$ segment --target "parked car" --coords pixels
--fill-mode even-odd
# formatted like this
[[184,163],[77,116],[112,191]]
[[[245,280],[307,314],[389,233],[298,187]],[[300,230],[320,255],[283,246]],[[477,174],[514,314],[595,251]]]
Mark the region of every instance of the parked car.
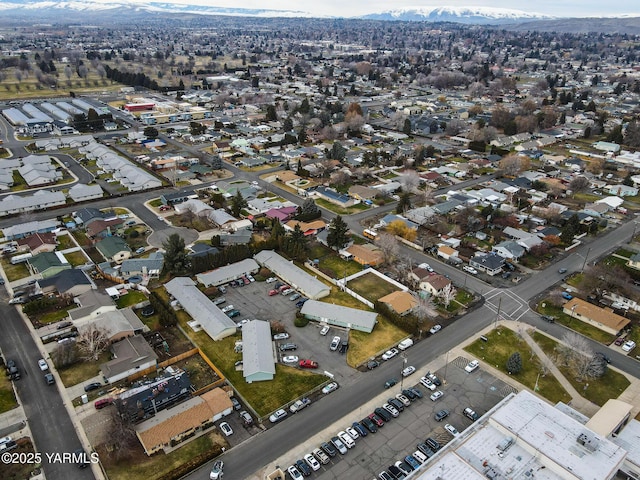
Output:
[[233,434],[233,431],[230,425],[226,422],[222,422],[221,424],[220,422],[219,428],[225,436],[229,436]]
[[277,281],[277,278],[275,277],[270,277],[266,279],[266,283],[272,283]]
[[245,424],[245,425],[249,425],[253,423],[253,419],[249,413],[243,410],[239,414],[240,418],[242,419]]
[[414,387],[411,387],[407,389],[407,390],[414,394],[417,398],[423,398],[423,394],[422,393],[418,388]]
[[459,431],[452,425],[450,424],[446,424],[444,428],[447,431],[453,435],[454,437],[459,435]]
[[234,318],[240,315],[240,311],[236,309],[234,309],[226,313],[226,315],[231,318]]
[[630,340],[628,341],[626,341],[622,346],[622,350],[626,352],[630,352],[632,350],[636,347],[636,343],[634,341]]
[[293,351],[297,350],[297,345],[292,343],[284,343],[279,346],[279,350],[282,352],[287,351]]
[[625,337],[621,336],[622,337],[618,337],[614,342],[614,343],[616,346],[620,346],[624,343],[625,339]]
[[564,299],[569,300],[573,299],[573,296],[568,292],[565,291],[561,294]]
[[304,460],[301,459],[297,460],[295,464],[299,471],[301,472],[304,477],[309,477],[312,473],[312,471],[308,464],[304,461]]
[[291,364],[292,363],[298,363],[299,359],[299,357],[294,355],[288,355],[290,356],[285,356],[282,358],[282,362],[285,363]]
[[384,426],[385,421],[374,412],[367,417],[379,428]]
[[387,471],[383,471],[378,474],[378,479],[381,480],[393,480],[393,478]]
[[443,420],[445,418],[449,416],[449,411],[445,409],[442,409],[434,414],[434,419],[439,422]]
[[392,387],[397,384],[397,380],[395,378],[391,378],[385,382],[384,387],[386,389],[388,389]]
[[396,348],[392,348],[384,353],[381,358],[386,361],[396,356],[399,352]]
[[444,394],[442,391],[438,390],[439,391],[435,391],[432,395],[431,393],[430,399],[433,401],[436,401],[441,398]]
[[315,457],[319,460],[321,464],[326,465],[330,460],[329,456],[320,448],[315,448],[312,452]]
[[318,368],[318,362],[308,359],[304,359],[299,361],[299,367],[304,368],[314,369]]
[[426,377],[421,377],[420,379],[420,383],[427,388],[432,391],[436,389],[436,387],[430,379]]
[[564,274],[568,271],[567,268],[560,268],[558,271],[559,274]]
[[441,330],[441,325],[437,324],[433,326],[429,331],[430,334],[434,334]]
[[269,419],[271,423],[276,423],[287,416],[287,412],[283,409],[280,409],[275,411],[272,415],[270,415]]
[[331,442],[338,452],[343,455],[347,453],[348,450],[344,443],[336,436],[335,436],[331,438]]
[[367,430],[361,423],[357,422],[353,422],[352,425],[352,429],[354,429],[358,433],[360,437],[366,437],[368,434]]
[[38,362],[39,367],[41,371],[46,371],[50,368],[49,367],[47,363],[46,360],[42,359],[39,359]]
[[337,435],[339,439],[343,442],[345,446],[349,449],[353,448],[355,446],[355,442],[353,438],[345,431],[340,431]]
[[382,409],[386,410],[393,418],[397,418],[398,417],[400,412],[392,405],[388,403],[384,403],[382,407]]
[[313,471],[318,471],[321,467],[320,463],[311,453],[304,455],[304,459],[307,464]]
[[295,303],[297,308],[301,308],[308,299],[306,298],[302,298],[302,299]]
[[541,318],[550,323],[554,323],[555,321],[555,317],[548,315],[542,315]]
[[416,470],[420,468],[421,463],[417,460],[411,455],[407,455],[404,460],[413,470]]
[[434,385],[439,386],[442,384],[440,380],[436,375],[431,372],[427,372],[427,378],[429,378]]
[[474,268],[470,266],[465,265],[464,267],[463,265],[463,270],[473,275],[477,275],[478,273],[478,271]]
[[436,453],[425,443],[418,443],[416,447],[418,450],[428,458],[430,458]]
[[288,467],[287,471],[293,480],[302,480],[303,476],[295,465],[292,465]]
[[434,452],[440,450],[441,446],[440,443],[431,437],[428,437],[425,441],[425,442]]
[[323,387],[322,392],[324,394],[328,394],[338,389],[338,385],[336,382],[332,382]]
[[55,379],[52,373],[46,373],[44,376],[47,385],[52,385],[55,383]]
[[234,306],[232,305],[228,305],[224,307],[220,310],[224,313],[226,313],[234,309]]
[[320,335],[325,336],[329,332],[330,328],[328,325],[324,325],[320,331]]
[[99,410],[100,409],[104,408],[112,404],[113,403],[113,399],[109,398],[104,398],[102,399],[96,400],[94,403],[94,408]]
[[400,412],[404,411],[405,407],[404,403],[398,399],[394,397],[390,398],[389,398],[387,402],[394,407]]
[[287,339],[291,336],[287,333],[286,332],[282,333],[279,333],[274,335],[273,338],[274,341]]
[[406,407],[410,406],[411,404],[410,398],[404,394],[407,390],[403,390],[403,392],[404,393],[396,394],[395,398],[399,401]]
[[335,351],[337,350],[339,345],[340,345],[341,340],[339,336],[334,336],[332,340],[330,345],[330,349],[331,351]]
[[287,290],[292,290],[290,286],[288,285],[282,285],[278,288],[276,285],[276,289],[277,287],[280,293],[282,293]]
[[270,296],[274,296],[278,294],[279,293],[278,290],[274,289],[273,289],[268,292],[269,297]]
[[73,326],[73,323],[70,321],[59,322],[56,328],[59,330],[65,329],[65,328]]
[[291,405],[289,409],[291,413],[296,413],[305,408],[309,405],[311,404],[311,400],[305,397],[299,400],[298,400]]
[[392,416],[388,411],[381,407],[377,407],[374,411],[374,414],[379,417],[385,422],[390,422],[393,417]]
[[377,427],[375,423],[373,422],[371,418],[367,417],[363,418],[360,423],[371,433],[376,433],[377,431]]
[[102,387],[102,384],[98,382],[93,382],[84,386],[84,390],[85,392],[89,392],[100,388]]
[[409,366],[405,368],[401,371],[403,377],[407,377],[414,373],[416,370],[417,369],[413,366]]
[[367,369],[371,370],[379,366],[379,362],[378,362],[375,360],[371,360],[366,364],[367,368]]
[[471,408],[470,407],[466,407],[463,412],[464,415],[468,418],[473,421],[476,421],[479,417],[477,413]]
[[241,405],[239,401],[234,397],[231,397],[231,400],[234,410],[239,410],[241,409]]
[[296,291],[290,288],[289,288],[282,291],[281,290],[281,294],[284,296],[287,296],[295,292]]
[[408,475],[411,473],[412,469],[409,465],[402,461],[396,461],[394,465],[400,470],[403,474]]
[[471,360],[465,367],[465,371],[468,373],[470,373],[476,370],[479,366],[479,361],[477,360]]
[[338,452],[337,451],[335,447],[330,443],[329,442],[325,442],[320,445],[320,447],[325,454],[332,458],[336,456]]
[[291,296],[289,299],[291,301],[295,301],[297,300],[302,296],[298,293],[296,293],[292,295]]

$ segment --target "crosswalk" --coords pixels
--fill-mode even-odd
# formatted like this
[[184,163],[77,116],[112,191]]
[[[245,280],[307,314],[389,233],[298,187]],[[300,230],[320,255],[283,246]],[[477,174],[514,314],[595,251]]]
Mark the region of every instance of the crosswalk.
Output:
[[527,302],[517,295],[509,290],[494,288],[483,294],[485,301],[485,306],[494,313],[496,314],[496,320],[506,319],[516,321],[526,314],[529,309]]

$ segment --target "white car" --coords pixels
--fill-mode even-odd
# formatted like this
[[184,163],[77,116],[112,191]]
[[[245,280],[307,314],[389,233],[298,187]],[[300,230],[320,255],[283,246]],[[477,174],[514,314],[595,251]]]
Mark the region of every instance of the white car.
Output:
[[459,434],[458,430],[452,425],[450,424],[446,424],[444,428],[450,433],[454,436],[458,436]]
[[399,353],[397,349],[395,348],[393,348],[387,351],[382,355],[382,359],[386,361],[394,357]]
[[320,469],[320,464],[316,458],[310,453],[304,456],[305,461],[313,471],[316,471]]
[[271,423],[275,423],[284,418],[287,416],[287,412],[284,409],[280,409],[276,411],[269,417],[269,419]]
[[408,366],[402,370],[402,375],[403,377],[407,377],[412,374],[416,371],[416,368],[413,366]]
[[291,356],[286,356],[282,358],[282,362],[285,363],[296,363],[299,361],[299,357],[294,355],[289,355]]
[[441,330],[442,326],[438,324],[437,324],[433,326],[429,331],[430,334],[434,334]]
[[291,336],[289,334],[285,332],[286,333],[280,333],[273,336],[273,339],[274,341],[287,339]]
[[323,387],[322,392],[324,394],[328,394],[334,391],[338,388],[338,384],[336,382],[332,382]]
[[384,403],[382,406],[382,408],[388,412],[395,418],[399,416],[399,411],[392,405],[388,403]]
[[359,436],[358,432],[352,427],[347,427],[345,430],[353,440],[355,440],[360,437]]
[[478,271],[472,267],[464,265],[463,270],[473,275],[477,275]]
[[470,373],[476,370],[479,366],[479,361],[477,360],[471,360],[465,367],[465,371],[468,373]]
[[211,470],[210,475],[210,480],[217,480],[221,478],[223,474],[223,469],[224,465],[222,461],[218,460],[214,464]]
[[280,293],[282,294],[280,295],[287,296],[295,292],[295,290],[290,288],[288,289],[286,289]]
[[435,391],[430,397],[430,398],[432,401],[436,401],[441,398],[444,394],[442,391],[438,390],[439,391]]
[[430,379],[426,377],[421,377],[420,382],[421,384],[432,391],[436,389],[436,387]]
[[320,331],[320,335],[325,336],[329,332],[330,328],[328,325],[325,325]]
[[229,436],[233,434],[233,431],[229,424],[226,422],[222,422],[221,424],[220,422],[219,428],[224,434],[225,436]]
[[226,313],[234,309],[234,306],[232,305],[227,305],[227,306],[222,308],[221,311],[224,313]]
[[340,345],[341,339],[339,336],[334,336],[331,342],[330,346],[330,350],[332,351],[336,351]]
[[344,431],[341,431],[337,434],[340,439],[346,446],[349,450],[355,446],[355,442],[351,436]]
[[330,459],[326,453],[319,448],[315,448],[312,452],[323,465],[330,463]]
[[288,467],[287,471],[293,480],[303,480],[303,476],[295,465],[290,465],[292,466]]
[[49,368],[47,363],[46,360],[42,359],[39,359],[38,362],[39,367],[41,370],[42,371],[47,371]]
[[626,352],[630,352],[632,350],[636,347],[636,343],[634,341],[628,340],[630,341],[626,341],[622,346],[622,350]]
[[266,280],[266,283],[272,283],[277,281],[277,278],[275,277],[271,277]]
[[406,407],[410,406],[411,404],[411,402],[408,397],[403,394],[396,394],[395,397],[398,400]]

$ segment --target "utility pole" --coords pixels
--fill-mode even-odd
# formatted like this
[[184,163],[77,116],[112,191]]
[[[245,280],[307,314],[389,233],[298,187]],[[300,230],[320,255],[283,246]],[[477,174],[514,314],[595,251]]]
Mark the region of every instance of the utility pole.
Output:
[[500,317],[501,303],[501,298],[500,296],[499,301],[497,312],[495,323],[494,329],[495,328],[497,328],[497,323]]
[[586,266],[588,259],[588,258],[591,248],[589,247],[585,256],[584,257],[584,261],[582,266],[581,273],[585,271],[584,270]]

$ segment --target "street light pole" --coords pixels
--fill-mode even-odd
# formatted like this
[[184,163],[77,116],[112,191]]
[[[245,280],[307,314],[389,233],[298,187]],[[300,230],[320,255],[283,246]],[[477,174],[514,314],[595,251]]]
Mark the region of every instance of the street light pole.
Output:
[[404,377],[403,372],[406,367],[407,361],[406,355],[403,353],[402,355],[401,353],[402,360],[403,359],[401,375],[400,389],[401,393],[403,389],[403,383]]
[[584,270],[586,266],[588,259],[588,258],[591,248],[589,247],[585,256],[584,257],[584,261],[582,266],[581,273],[585,271]]
[[496,316],[494,328],[497,328],[497,323],[500,317],[501,303],[501,297],[500,297],[497,311],[497,315]]

